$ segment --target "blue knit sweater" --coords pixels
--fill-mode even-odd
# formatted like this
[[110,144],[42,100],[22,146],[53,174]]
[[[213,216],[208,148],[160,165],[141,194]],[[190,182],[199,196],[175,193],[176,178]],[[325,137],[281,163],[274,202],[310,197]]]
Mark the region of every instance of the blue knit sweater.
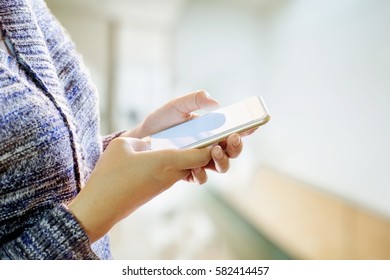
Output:
[[74,198],[86,182],[102,151],[115,134],[102,139],[99,135],[99,125],[97,109],[97,93],[83,64],[70,39],[48,9],[42,0],[0,0],[0,20],[2,32],[13,52],[13,56],[0,49],[0,250],[0,259],[106,259],[111,257],[107,236],[103,238],[91,246],[85,233],[73,215],[67,209],[66,204]]

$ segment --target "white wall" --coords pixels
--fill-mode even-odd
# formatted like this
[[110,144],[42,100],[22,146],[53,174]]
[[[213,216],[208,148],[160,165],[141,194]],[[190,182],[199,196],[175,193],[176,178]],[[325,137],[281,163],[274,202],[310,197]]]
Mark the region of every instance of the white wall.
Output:
[[264,7],[243,7],[228,0],[228,4],[219,1],[192,1],[178,28],[177,47],[177,75],[180,88],[195,86],[207,88],[214,95],[228,102],[238,98],[254,94],[263,95],[272,115],[271,122],[258,132],[248,141],[249,151],[239,161],[247,167],[252,166],[243,161],[252,160],[258,165],[267,165],[350,201],[390,217],[390,182],[389,178],[390,164],[390,77],[390,2],[378,0],[370,1],[335,0],[323,1],[296,0],[292,1],[278,1],[273,8],[269,3]]
[[189,1],[177,26],[176,47],[175,53],[176,57],[176,82],[177,92],[186,92],[198,88],[205,88],[215,97],[226,103],[237,101],[240,97],[263,93],[265,85],[265,66],[266,54],[264,50],[265,44],[264,31],[259,24],[260,20],[256,11],[251,9],[257,5],[244,5],[239,1],[201,1]]
[[272,32],[272,75],[270,100],[274,117],[268,141],[269,151],[266,161],[281,170],[313,183],[345,198],[390,216],[390,182],[389,178],[390,164],[390,112],[387,108],[390,104],[390,31],[390,1],[312,1],[301,0],[292,2],[277,16]]
[[173,39],[169,24],[162,22],[158,22],[150,23],[143,21],[135,23],[133,22],[123,22],[119,28],[118,35],[116,73],[116,101],[114,105],[115,122],[116,124],[115,129],[127,129],[136,125],[149,113],[173,97],[172,86],[172,69],[171,52]]

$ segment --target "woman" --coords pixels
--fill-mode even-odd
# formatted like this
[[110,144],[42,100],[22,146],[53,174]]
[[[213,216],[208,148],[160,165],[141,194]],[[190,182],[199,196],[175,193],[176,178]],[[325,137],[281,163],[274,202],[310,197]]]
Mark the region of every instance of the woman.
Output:
[[174,99],[153,113],[133,130],[115,133],[101,138],[99,132],[96,91],[73,44],[42,0],[22,0],[10,1],[0,0],[0,18],[2,37],[0,58],[0,259],[111,259],[107,234],[111,227],[146,202],[182,179],[203,184],[207,179],[206,169],[213,169],[219,172],[227,172],[230,158],[238,157],[243,147],[239,135],[231,135],[226,142],[209,149],[149,151],[148,144],[139,139],[193,117],[193,111],[218,104],[203,91]]

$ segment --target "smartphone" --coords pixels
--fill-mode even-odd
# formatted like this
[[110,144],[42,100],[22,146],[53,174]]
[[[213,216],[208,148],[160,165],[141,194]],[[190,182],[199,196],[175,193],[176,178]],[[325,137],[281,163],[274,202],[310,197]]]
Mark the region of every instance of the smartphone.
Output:
[[270,118],[268,111],[261,97],[257,96],[253,96],[239,102],[207,113],[189,121],[180,124],[157,133],[150,136],[151,146],[151,150],[170,149],[179,149],[202,148],[219,142],[225,139],[230,135],[234,133],[242,133],[262,125],[268,122]]

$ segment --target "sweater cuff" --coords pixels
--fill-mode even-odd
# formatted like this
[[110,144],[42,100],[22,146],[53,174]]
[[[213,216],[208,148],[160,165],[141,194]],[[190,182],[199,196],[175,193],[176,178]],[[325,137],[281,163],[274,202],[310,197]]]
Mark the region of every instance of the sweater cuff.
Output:
[[12,248],[8,248],[7,256],[13,259],[99,259],[92,250],[87,236],[81,226],[76,219],[67,209],[64,205],[59,205],[47,211],[37,224],[23,232],[21,238],[18,238],[16,242],[12,244]]
[[121,130],[123,131],[115,132],[113,133],[102,137],[103,151],[107,148],[108,144],[114,139],[118,137],[125,132],[127,131],[125,130]]

